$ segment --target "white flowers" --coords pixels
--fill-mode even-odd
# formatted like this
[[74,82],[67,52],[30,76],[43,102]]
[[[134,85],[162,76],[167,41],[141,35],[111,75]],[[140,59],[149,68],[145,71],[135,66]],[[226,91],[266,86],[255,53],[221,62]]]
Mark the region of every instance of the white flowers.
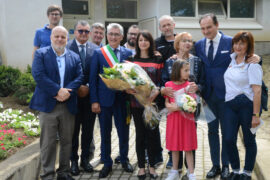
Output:
[[197,104],[195,99],[189,95],[184,93],[185,94],[177,94],[175,98],[176,102],[176,103],[180,109],[186,112],[190,113],[194,113],[196,110]]
[[0,114],[0,122],[7,123],[9,124],[9,127],[16,128],[23,128],[25,133],[29,136],[36,136],[40,134],[39,120],[38,119],[34,114],[30,112],[24,114],[22,110],[14,110],[10,108],[5,110],[1,113]]

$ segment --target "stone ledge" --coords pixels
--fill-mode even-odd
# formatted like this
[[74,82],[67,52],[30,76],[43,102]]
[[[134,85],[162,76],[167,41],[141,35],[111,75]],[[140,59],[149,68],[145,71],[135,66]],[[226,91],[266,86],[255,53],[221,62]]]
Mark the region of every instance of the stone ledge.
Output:
[[0,179],[3,180],[36,180],[39,178],[40,168],[40,154],[39,139],[38,139],[32,143],[16,153],[7,159],[0,163]]

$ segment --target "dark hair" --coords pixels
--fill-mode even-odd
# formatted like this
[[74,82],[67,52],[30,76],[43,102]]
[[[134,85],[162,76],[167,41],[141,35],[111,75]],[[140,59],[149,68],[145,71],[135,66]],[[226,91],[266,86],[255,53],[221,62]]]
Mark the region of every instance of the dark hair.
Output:
[[74,26],[74,30],[76,30],[77,26],[80,25],[85,26],[83,27],[88,26],[89,26],[90,29],[90,26],[88,22],[84,20],[80,20],[78,21],[77,22]]
[[206,13],[208,14],[204,14],[199,20],[199,25],[201,22],[201,20],[206,18],[209,17],[212,19],[214,25],[217,25],[218,23],[218,21],[216,15],[212,13]]
[[60,15],[61,18],[63,14],[63,12],[62,8],[57,5],[52,5],[48,7],[47,12],[47,16],[49,16],[51,12],[55,11],[59,11]]
[[139,29],[138,25],[135,24],[131,25],[128,29],[128,33],[131,28],[138,29]]
[[177,59],[179,60],[174,61],[172,68],[171,79],[171,81],[180,81],[181,79],[181,72],[180,72],[184,65],[190,64],[185,60],[181,60]]
[[150,46],[148,50],[148,55],[150,58],[155,56],[154,55],[155,46],[153,38],[150,32],[146,30],[142,30],[144,31],[140,31],[137,37],[136,42],[136,51],[135,58],[140,58],[141,56],[141,51],[139,47],[139,39],[141,35],[143,37],[150,42]]
[[246,54],[247,52],[246,59],[247,59],[252,56],[253,56],[254,52],[254,40],[253,36],[250,32],[246,31],[241,31],[239,32],[233,37],[232,42],[232,52],[234,52],[234,49],[233,48],[234,44],[240,41],[245,42],[243,43],[247,43],[247,49]]

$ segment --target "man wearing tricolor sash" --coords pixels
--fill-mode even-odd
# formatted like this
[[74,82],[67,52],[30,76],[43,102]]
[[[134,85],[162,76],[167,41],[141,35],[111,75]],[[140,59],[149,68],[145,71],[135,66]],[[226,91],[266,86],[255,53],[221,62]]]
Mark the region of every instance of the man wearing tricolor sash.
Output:
[[99,174],[99,178],[107,177],[112,170],[112,166],[113,162],[111,156],[111,140],[112,120],[112,116],[114,116],[114,120],[118,135],[119,139],[120,159],[123,169],[127,172],[133,172],[133,168],[128,161],[128,153],[129,127],[126,121],[127,112],[126,109],[126,98],[127,94],[125,92],[117,91],[112,90],[106,87],[106,86],[98,75],[103,73],[103,67],[113,67],[116,63],[120,63],[127,59],[128,57],[132,55],[131,51],[125,48],[120,46],[120,43],[123,38],[123,28],[120,24],[112,23],[107,26],[107,34],[108,44],[99,49],[95,50],[92,59],[90,66],[90,75],[89,79],[90,95],[90,101],[92,105],[92,110],[94,113],[98,113],[99,117],[100,128],[101,134],[101,158],[104,163],[104,167],[102,169]]

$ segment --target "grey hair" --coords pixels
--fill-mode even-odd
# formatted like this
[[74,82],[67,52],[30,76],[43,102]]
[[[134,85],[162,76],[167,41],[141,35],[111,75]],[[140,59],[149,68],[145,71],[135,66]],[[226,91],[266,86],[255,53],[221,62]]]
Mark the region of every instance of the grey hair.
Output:
[[91,33],[94,28],[99,28],[103,30],[105,30],[105,28],[103,24],[99,22],[97,22],[93,24],[92,25],[90,29]]
[[175,22],[172,16],[168,15],[164,15],[160,17],[159,20],[159,26],[161,21],[166,19],[172,21],[174,24]]
[[110,23],[107,27],[107,34],[112,28],[116,28],[120,30],[120,34],[123,35],[124,35],[124,31],[122,26],[120,24],[116,23]]
[[77,21],[77,22],[74,26],[74,30],[76,30],[77,26],[80,25],[85,26],[89,26],[90,27],[89,23],[87,21],[83,20],[81,20]]

